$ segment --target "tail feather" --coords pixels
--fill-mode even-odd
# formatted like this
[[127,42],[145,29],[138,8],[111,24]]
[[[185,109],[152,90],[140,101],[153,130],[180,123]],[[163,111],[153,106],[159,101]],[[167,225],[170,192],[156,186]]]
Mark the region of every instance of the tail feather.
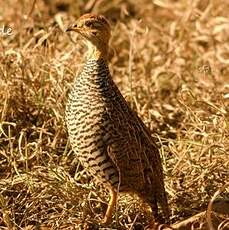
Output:
[[142,196],[145,200],[150,206],[152,210],[153,216],[154,214],[155,219],[159,219],[158,210],[158,204],[162,210],[164,222],[169,223],[170,211],[168,204],[168,202],[166,192],[164,187],[164,183],[163,179],[156,176],[152,173],[151,172],[149,177],[148,175],[149,182],[145,186],[144,192],[142,192]]

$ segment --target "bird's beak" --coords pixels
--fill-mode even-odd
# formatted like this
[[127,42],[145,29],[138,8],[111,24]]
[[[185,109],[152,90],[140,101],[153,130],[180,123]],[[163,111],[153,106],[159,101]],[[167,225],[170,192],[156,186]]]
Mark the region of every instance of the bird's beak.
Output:
[[72,24],[67,27],[66,32],[74,31],[78,31],[76,24]]
[[68,27],[65,31],[68,32],[72,31],[72,29]]

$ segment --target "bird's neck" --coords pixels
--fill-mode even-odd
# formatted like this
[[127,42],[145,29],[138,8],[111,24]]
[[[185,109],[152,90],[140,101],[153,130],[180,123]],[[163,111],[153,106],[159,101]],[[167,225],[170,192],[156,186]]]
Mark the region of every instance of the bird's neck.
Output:
[[91,43],[88,42],[87,47],[88,45],[87,59],[94,60],[99,60],[104,59],[102,60],[107,61],[108,57],[108,51],[109,49],[108,44],[102,43],[95,45]]
[[[108,78],[110,78],[110,74],[109,67],[107,61],[102,58],[100,59],[94,60],[96,59],[88,59],[85,64],[79,77],[76,78],[76,81],[86,82],[88,83],[89,81],[91,85],[95,85],[94,84],[99,85],[106,81],[107,81]],[[88,84],[82,84],[86,87],[87,87]]]
[[[99,59],[89,58],[86,62],[83,69],[83,73],[89,78],[92,78],[94,80],[98,78],[98,79],[108,77],[106,76],[110,75],[109,70],[108,61],[102,58]],[[84,74],[83,78],[86,79],[85,75]]]

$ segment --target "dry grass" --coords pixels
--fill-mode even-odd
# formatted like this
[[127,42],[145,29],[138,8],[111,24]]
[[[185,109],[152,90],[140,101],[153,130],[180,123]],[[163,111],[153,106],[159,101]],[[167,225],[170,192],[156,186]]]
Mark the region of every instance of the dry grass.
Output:
[[[85,50],[77,36],[75,45],[62,30],[74,17],[89,11],[104,13],[111,22],[114,33],[111,42],[111,71],[115,81],[124,95],[162,144],[161,151],[163,158],[166,186],[172,211],[172,221],[186,218],[206,209],[209,201],[216,191],[229,182],[228,170],[229,166],[229,117],[228,113],[229,103],[229,2],[224,0],[158,1],[143,0],[140,5],[135,0],[97,1],[75,1],[69,5],[70,1],[37,1],[32,11],[32,0],[10,0],[1,3],[0,14],[0,26],[12,26],[13,34],[9,36],[1,36],[0,41],[0,169],[0,229],[21,229],[26,226],[43,224],[54,229],[83,229],[83,221],[98,223],[105,209],[106,192],[85,173],[74,157],[67,140],[64,118],[64,111],[67,93],[75,75],[79,72],[84,60],[82,56]],[[149,223],[149,215],[147,209],[134,198],[126,196],[121,196],[112,227],[118,229],[141,229]],[[228,185],[220,195],[228,198]],[[56,14],[58,9],[66,10],[60,14]]]

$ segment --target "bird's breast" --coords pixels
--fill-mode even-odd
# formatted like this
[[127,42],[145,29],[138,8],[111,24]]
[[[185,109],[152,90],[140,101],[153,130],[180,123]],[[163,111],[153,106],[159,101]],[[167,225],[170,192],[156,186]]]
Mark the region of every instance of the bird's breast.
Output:
[[100,180],[109,182],[112,186],[118,183],[118,171],[107,153],[108,144],[112,141],[112,135],[106,130],[112,130],[112,124],[110,121],[107,111],[110,98],[106,96],[107,87],[102,88],[100,84],[92,84],[88,85],[84,84],[83,85],[79,82],[73,88],[69,96],[69,99],[66,110],[66,120],[71,144],[80,161],[83,165],[93,175],[97,176]]

